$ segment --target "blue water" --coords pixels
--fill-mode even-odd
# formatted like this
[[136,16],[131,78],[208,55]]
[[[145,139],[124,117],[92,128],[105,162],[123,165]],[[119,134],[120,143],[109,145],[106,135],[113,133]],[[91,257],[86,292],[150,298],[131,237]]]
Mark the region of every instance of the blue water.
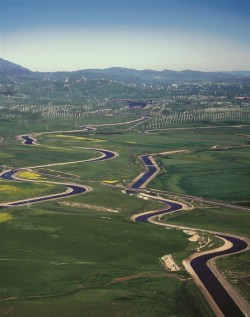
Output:
[[24,143],[24,144],[28,145],[32,145],[34,141],[34,140],[27,135],[22,135],[24,136],[20,136],[25,140]]
[[33,198],[25,200],[25,201],[18,202],[14,202],[10,204],[7,205],[10,206],[18,206],[25,205],[31,203],[46,201],[54,199],[66,197],[82,193],[86,192],[86,188],[80,186],[72,185],[68,185],[66,186],[73,189],[73,191],[69,193],[66,193],[56,194],[50,197]]
[[143,162],[147,169],[147,171],[134,183],[130,186],[133,189],[138,189],[144,185],[148,180],[149,179],[157,172],[157,168],[153,163],[148,155],[142,155],[141,158]]
[[[224,251],[211,253],[210,254],[202,255],[192,260],[190,264],[214,300],[224,315],[226,317],[243,317],[245,316],[223,286],[222,285],[212,271],[208,268],[207,263],[208,260],[220,255],[230,254],[241,251],[247,248],[247,243],[244,241],[233,237],[220,235],[224,238],[230,241],[234,245],[229,249]],[[180,209],[183,207],[179,204],[165,200],[158,200],[167,204],[168,208],[158,211],[153,212],[148,214],[140,215],[134,220],[137,222],[149,222],[149,218],[159,215],[163,215],[169,212],[175,211]],[[148,170],[143,174],[141,178],[137,180],[134,184],[130,187],[134,189],[139,189],[157,170],[149,156],[145,155],[141,157],[143,162]]]
[[3,179],[8,180],[19,181],[15,179],[14,180],[13,175],[17,172],[13,170],[11,171],[9,171],[3,174],[2,174],[0,178]]

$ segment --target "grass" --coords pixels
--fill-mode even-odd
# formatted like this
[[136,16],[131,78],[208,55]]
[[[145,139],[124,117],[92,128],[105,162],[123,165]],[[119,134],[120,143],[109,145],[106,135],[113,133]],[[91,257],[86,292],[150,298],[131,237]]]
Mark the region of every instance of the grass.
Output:
[[[15,166],[15,168],[26,167],[31,167],[39,165],[43,165],[53,163],[59,163],[63,162],[83,160],[99,156],[95,153],[89,150],[69,148],[64,148],[64,149],[56,147],[52,148],[51,146],[26,146],[19,145],[15,146],[10,146],[5,150],[7,153],[11,151],[12,155],[9,159],[4,158],[0,159],[0,165]],[[83,147],[83,144],[76,144]]]
[[122,193],[121,190],[108,187],[104,186],[100,186],[95,184],[91,184],[94,190],[85,195],[80,195],[73,197],[67,199],[68,202],[84,203],[89,204],[93,204],[102,206],[106,208],[112,208],[118,210],[124,216],[128,219],[131,216],[136,213],[157,209],[162,207],[162,203],[160,203],[154,200],[145,201],[145,200],[137,198],[136,196],[130,196]]
[[113,184],[117,183],[119,181],[117,180],[103,180],[104,183]]
[[11,219],[12,219],[12,215],[11,214],[2,212],[1,214],[0,212],[0,223],[3,222],[7,221]]
[[223,258],[217,261],[217,265],[220,270],[221,271],[222,271],[227,278],[239,292],[244,297],[249,301],[250,301],[250,293],[249,274],[250,252],[244,252],[246,253],[242,253]]
[[[188,240],[188,236],[180,230],[169,230],[149,224],[130,223],[129,219],[132,214],[160,208],[161,204],[154,201],[147,201],[121,193],[120,189],[111,187],[114,181],[125,186],[144,169],[137,155],[175,150],[189,150],[189,154],[156,157],[163,171],[150,183],[150,187],[217,199],[235,201],[249,200],[249,188],[247,184],[249,176],[249,149],[239,149],[224,151],[214,151],[208,150],[215,145],[243,145],[246,141],[243,135],[249,134],[249,127],[220,129],[174,130],[162,131],[152,134],[138,134],[131,131],[123,131],[127,126],[120,126],[120,134],[104,134],[109,131],[115,131],[118,127],[105,128],[90,135],[84,132],[68,134],[49,134],[37,135],[39,146],[24,146],[10,138],[12,134],[44,131],[49,123],[49,130],[61,130],[74,128],[75,122],[58,119],[30,123],[29,129],[20,127],[14,130],[8,120],[1,125],[0,130],[6,134],[6,140],[10,141],[1,146],[0,165],[21,167],[88,159],[99,155],[83,147],[104,147],[118,152],[120,156],[109,161],[50,167],[50,172],[63,175],[65,181],[72,181],[71,177],[79,176],[78,182],[92,186],[94,190],[86,194],[64,199],[60,202],[56,201],[32,205],[30,211],[23,207],[8,209],[9,220],[1,223],[0,238],[0,255],[0,270],[5,273],[0,276],[0,298],[16,297],[15,301],[0,301],[0,315],[8,312],[9,317],[70,316],[133,316],[137,317],[184,316],[214,316],[199,291],[192,281],[183,282],[172,277],[161,278],[157,276],[164,273],[159,258],[166,254],[172,254],[178,263],[185,257],[192,253],[196,245]],[[211,230],[216,230],[249,236],[248,214],[244,212],[220,208],[200,208],[195,210],[171,215],[167,218],[167,222]],[[11,199],[15,196],[32,197],[53,191],[61,191],[61,186],[45,187],[49,184],[24,183],[0,181],[1,200]],[[116,283],[111,283],[115,278],[147,273],[152,276]],[[110,208],[115,209],[118,213],[99,212],[90,206],[101,206],[103,210]],[[94,117],[76,121],[78,125],[94,124]],[[79,207],[75,208],[62,202],[77,203]],[[116,118],[105,118],[102,122],[114,122]],[[179,271],[181,276],[187,276],[185,272]],[[28,173],[27,178],[37,177]],[[234,264],[230,263],[224,265],[229,268]],[[248,272],[243,263],[242,271]],[[242,285],[242,292],[248,289]]]
[[[187,286],[176,280],[168,278],[144,278],[119,284],[115,284],[104,287],[89,288],[67,297],[58,298],[33,301],[31,300],[12,302],[7,303],[2,306],[2,311],[10,311],[8,316],[12,317],[49,316],[59,317],[63,316],[86,317],[104,316],[109,317],[117,316],[124,317],[134,316],[139,317],[146,317],[183,316],[190,317],[195,316],[202,317],[212,317],[214,316],[202,297],[197,291],[195,293],[195,287]],[[182,305],[179,304],[179,298],[182,298]],[[194,307],[197,303],[199,308]]]
[[94,138],[86,137],[73,136],[67,135],[57,135],[54,137],[61,138],[67,138],[71,140],[69,141],[82,141],[95,142],[99,143],[100,142],[106,142],[106,140]]
[[26,182],[12,182],[8,181],[0,180],[0,202],[7,202],[19,200],[41,196],[49,195],[62,192],[65,191],[65,186],[42,183]]
[[[161,316],[179,314],[186,310],[186,316],[211,316],[203,312],[209,311],[207,304],[203,301],[199,308],[190,307],[188,297],[195,301],[194,294],[183,287],[183,282],[171,277],[160,278],[156,276],[164,274],[159,258],[163,255],[187,249],[189,244],[186,235],[180,231],[168,231],[158,227],[147,224],[136,224],[125,221],[122,214],[108,214],[109,219],[103,218],[103,213],[82,210],[81,215],[71,214],[71,207],[62,207],[53,202],[34,207],[29,212],[23,208],[15,209],[14,213],[20,217],[1,224],[1,238],[6,242],[1,244],[0,249],[6,260],[0,262],[1,271],[6,273],[1,275],[0,304],[2,311],[12,307],[9,316],[42,316],[46,315],[61,316],[100,316],[112,316],[117,313],[121,316]],[[113,279],[140,273],[147,273],[152,276],[112,284]],[[185,295],[186,299],[180,308],[179,299]],[[16,297],[11,301],[3,301],[3,298]],[[47,213],[51,210],[52,214]]]
[[250,213],[245,211],[236,210],[225,208],[217,208],[213,207],[209,208],[205,208],[200,207],[195,209],[179,213],[174,213],[164,219],[169,223],[172,223],[198,228],[209,230],[218,231],[235,234],[244,235],[250,237],[249,231]]
[[23,179],[32,180],[44,180],[47,178],[42,177],[41,174],[33,172],[27,171],[21,171],[18,173],[18,177]]
[[[1,119],[0,134],[4,135],[2,136],[9,135],[14,136],[18,134],[37,133],[44,132],[57,131],[74,130],[81,126],[110,123],[125,122],[137,119],[142,116],[139,114],[130,114],[129,116],[125,116],[117,114],[111,117],[109,116],[104,116],[96,118],[87,117],[85,118],[73,118],[68,119],[56,118],[51,118],[45,119],[39,118],[34,115],[30,116],[27,116],[27,126],[20,126],[20,120],[15,118],[5,119]],[[127,127],[135,124],[129,124]],[[125,126],[123,125],[120,127],[124,128]]]
[[[190,211],[173,214],[164,219],[168,223],[194,227],[205,229],[207,230],[220,231],[225,233],[243,235],[250,238],[249,229],[250,216],[249,212],[224,208],[198,208]],[[249,273],[250,251],[234,255],[233,255],[217,260],[216,264],[221,272],[222,271],[229,281],[239,292],[244,297],[249,301],[250,300],[249,293],[250,288],[249,283]]]
[[195,196],[214,199],[230,201],[244,201],[248,199],[250,193],[248,184],[250,173],[250,168],[248,163],[250,151],[240,149],[226,152],[215,152],[209,151],[193,152],[189,154],[179,155],[163,158],[157,157],[164,172],[149,185],[154,188],[165,189],[173,192],[190,194]]
[[[106,161],[94,162],[78,163],[77,165],[73,165],[57,166],[56,170],[69,173],[78,174],[81,178],[85,179],[99,182],[104,181],[108,179],[113,179],[114,175],[118,183],[125,185],[135,178],[139,174],[135,170],[129,167],[129,162],[128,157],[121,155],[114,159]],[[142,170],[142,166],[139,164],[139,171]],[[115,175],[113,174],[115,170]]]

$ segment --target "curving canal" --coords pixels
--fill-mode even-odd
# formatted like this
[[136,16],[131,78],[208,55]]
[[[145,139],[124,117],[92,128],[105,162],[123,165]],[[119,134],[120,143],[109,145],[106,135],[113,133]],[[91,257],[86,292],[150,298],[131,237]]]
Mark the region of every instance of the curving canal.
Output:
[[[92,162],[105,160],[113,158],[117,155],[115,154],[117,153],[103,149],[89,148],[84,148],[86,149],[93,150],[101,153],[103,155],[100,157],[91,159],[86,161]],[[23,144],[28,145],[34,145],[36,141],[34,138],[29,135],[22,135],[19,137],[23,139]]]
[[[245,315],[217,278],[208,265],[208,261],[218,256],[236,253],[246,249],[248,246],[246,242],[237,238],[226,235],[217,235],[232,243],[232,247],[226,250],[211,253],[198,256],[191,260],[190,264],[194,271],[209,293],[225,317],[244,317]],[[11,206],[15,206],[26,205],[30,203],[35,203],[48,200],[61,198],[83,193],[87,191],[87,188],[81,185],[63,184],[69,189],[65,192],[48,196],[24,200],[5,204],[6,207]],[[139,189],[153,178],[156,174],[158,170],[158,166],[155,164],[150,155],[142,155],[141,159],[147,170],[139,176],[129,187],[133,189]],[[167,205],[167,207],[159,211],[155,211],[151,213],[143,214],[136,216],[135,221],[138,222],[150,222],[149,219],[155,216],[159,216],[171,212],[176,211],[181,209],[183,205],[163,199],[158,199]],[[91,149],[100,152],[103,156],[87,161],[101,161],[113,158],[116,154],[110,151],[102,149]],[[19,181],[14,178],[14,174],[18,171],[12,170],[1,174],[0,178],[7,180],[12,180]],[[23,143],[27,145],[33,145],[36,140],[29,135],[20,136],[24,141]]]
[[[65,192],[46,196],[27,199],[8,203],[4,204],[5,205],[0,207],[10,207],[19,206],[46,201],[51,200],[62,198],[79,194],[87,192],[87,187],[82,185],[62,183],[56,183],[66,186],[67,190]],[[114,152],[103,149],[88,148],[89,150],[93,150],[101,153],[102,155],[99,157],[88,160],[85,162],[93,162],[106,160],[114,158],[117,154]],[[17,170],[11,170],[5,172],[0,175],[0,179],[15,181],[24,181],[15,178],[15,174],[19,171]],[[23,144],[27,145],[31,145],[35,144],[36,140],[29,135],[21,135],[20,138],[24,139]]]
[[[192,260],[191,260],[190,264],[200,280],[203,284],[225,317],[242,317],[246,316],[241,310],[236,303],[223,286],[211,270],[208,265],[208,261],[218,256],[228,255],[239,252],[245,250],[248,246],[246,242],[237,238],[226,235],[216,235],[232,243],[232,247],[226,250],[222,251],[215,252],[198,256]],[[168,205],[168,208],[150,213],[138,215],[135,219],[136,222],[150,222],[150,218],[166,214],[166,213],[176,211],[182,209],[182,205],[177,203],[166,200],[158,200]],[[145,155],[141,157],[144,164],[147,170],[141,177],[134,182],[130,187],[134,189],[138,189],[146,183],[150,177],[152,177],[157,172],[157,167],[153,168],[153,162],[149,155]]]
[[34,139],[29,135],[22,135],[20,136],[23,140],[23,144],[28,145],[33,145],[35,141],[35,139]]
[[[7,207],[10,207],[26,205],[28,204],[41,202],[56,199],[62,198],[66,197],[83,193],[87,191],[87,187],[79,185],[65,184],[66,183],[62,184],[67,187],[67,191],[60,193],[57,194],[40,197],[27,199],[8,203],[4,204],[6,208]],[[19,181],[23,181],[21,180],[15,179],[14,176],[17,172],[18,171],[9,171],[5,173],[3,173],[0,177],[2,179],[6,180]]]
[[195,258],[189,263],[207,289],[210,294],[213,298],[217,305],[226,317],[243,317],[245,316],[238,306],[220,282],[210,269],[207,264],[208,261],[213,258],[218,256],[229,255],[246,249],[248,245],[245,241],[232,237],[224,235],[217,235],[232,243],[232,247],[226,250],[202,255]]
[[152,160],[149,155],[142,155],[141,158],[142,161],[146,167],[148,169],[129,187],[133,189],[138,189],[142,187],[143,185],[147,183],[149,179],[153,177],[157,173],[158,169]]

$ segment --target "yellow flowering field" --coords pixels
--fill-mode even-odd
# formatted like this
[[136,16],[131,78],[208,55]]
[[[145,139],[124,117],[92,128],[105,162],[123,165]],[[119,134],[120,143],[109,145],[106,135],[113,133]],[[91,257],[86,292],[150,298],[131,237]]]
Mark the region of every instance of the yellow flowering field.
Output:
[[18,177],[25,179],[38,180],[43,180],[47,178],[44,178],[38,173],[27,171],[22,171],[18,173]]
[[0,223],[3,222],[7,221],[13,218],[9,213],[0,213]]
[[63,138],[69,138],[73,140],[87,141],[100,142],[106,142],[106,140],[100,139],[99,139],[84,137],[71,136],[67,135],[56,135],[56,137]]
[[105,180],[102,182],[112,184],[114,183],[117,183],[119,181],[117,180]]

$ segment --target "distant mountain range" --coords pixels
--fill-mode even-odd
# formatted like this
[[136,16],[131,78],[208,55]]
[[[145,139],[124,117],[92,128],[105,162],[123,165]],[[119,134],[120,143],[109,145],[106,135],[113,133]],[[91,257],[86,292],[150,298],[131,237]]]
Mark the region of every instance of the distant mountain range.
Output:
[[30,70],[21,66],[0,58],[0,76],[3,77],[14,77],[31,75],[32,73]]
[[63,76],[74,77],[84,76],[87,78],[100,78],[129,83],[143,83],[161,84],[170,82],[185,81],[194,81],[207,80],[211,81],[216,80],[230,80],[242,78],[250,78],[250,71],[239,71],[217,72],[208,72],[189,70],[178,71],[168,70],[158,71],[146,69],[144,70],[139,70],[117,67],[113,67],[105,69],[89,69],[67,72],[33,72],[30,70],[21,66],[0,58],[0,77],[5,78],[35,77],[37,78],[42,77],[59,77]]

